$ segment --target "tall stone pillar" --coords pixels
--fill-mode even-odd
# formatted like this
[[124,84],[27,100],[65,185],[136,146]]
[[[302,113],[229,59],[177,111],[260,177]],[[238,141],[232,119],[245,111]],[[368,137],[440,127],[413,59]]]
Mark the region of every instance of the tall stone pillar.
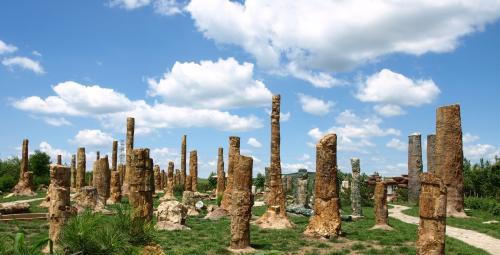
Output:
[[[63,226],[71,215],[75,212],[70,205],[70,189],[71,175],[70,168],[60,165],[50,165],[50,182],[49,197],[50,199],[48,211],[49,229],[49,237],[52,241],[55,247],[57,247],[59,234]],[[49,251],[49,247],[45,247],[45,251]]]
[[181,167],[181,174],[180,181],[183,186],[184,184],[184,190],[187,190],[188,186],[192,185],[191,184],[187,185],[187,181],[186,176],[187,176],[186,169],[186,135],[183,135],[181,143],[181,163],[180,161]]
[[340,201],[337,186],[337,138],[336,134],[328,134],[319,140],[316,146],[316,176],[314,202],[314,214],[310,219],[310,221],[304,232],[305,236],[328,238],[338,237],[341,232]]
[[447,189],[447,216],[456,217],[467,217],[464,211],[463,176],[463,151],[462,134],[460,110],[460,106],[458,104],[438,108],[436,115],[436,134],[435,157],[435,172],[437,176],[441,178]]
[[131,117],[128,117],[127,120],[126,141],[126,158],[125,173],[125,177],[123,182],[122,191],[123,195],[128,195],[129,193],[129,184],[130,174],[132,171],[131,167],[131,163],[133,155],[134,142],[135,124],[135,119]]
[[110,190],[111,172],[109,166],[108,156],[107,155],[94,162],[93,173],[93,184],[97,189],[98,194],[100,199],[102,203],[106,204],[106,202],[110,196]]
[[240,155],[240,137],[232,136],[229,139],[228,165],[227,171],[227,175],[226,186],[221,204],[221,208],[229,212],[231,208],[230,207],[232,199],[231,198],[231,194],[233,187],[233,174],[235,163],[235,158]]
[[191,189],[192,191],[197,192],[198,174],[198,162],[197,151],[195,150],[191,151],[190,152],[189,164],[189,168],[191,179]]
[[117,157],[118,145],[118,141],[113,141],[112,146],[112,156],[111,171],[117,171]]
[[270,168],[269,172],[270,176],[270,186],[268,194],[266,194],[266,200],[267,210],[256,222],[256,224],[263,228],[278,229],[283,229],[293,227],[293,223],[288,218],[286,212],[286,207],[285,192],[282,187],[281,172],[280,147],[280,95],[275,95],[272,99],[271,124],[271,149]]
[[393,230],[388,224],[388,218],[387,195],[387,188],[385,182],[381,181],[377,181],[375,187],[374,193],[375,213],[375,226],[371,229]]
[[223,149],[221,146],[219,149],[218,147],[218,152],[217,171],[217,181],[216,196],[218,197],[223,196],[225,188],[225,179],[224,164],[223,153]]
[[24,138],[22,146],[22,151],[20,169],[20,174],[18,182],[12,190],[13,195],[33,196],[37,194],[34,191],[33,176],[33,172],[29,171],[29,157],[28,148],[29,140]]
[[125,168],[126,166],[122,164],[119,164],[118,167],[118,171],[120,175],[120,185],[123,187],[125,175]]
[[423,166],[422,159],[421,134],[413,134],[409,136],[408,149],[408,202],[415,204],[418,202],[420,189],[420,177],[419,177],[422,172]]
[[181,173],[179,169],[175,169],[174,178],[174,187],[180,185],[181,185]]
[[80,192],[80,189],[85,186],[85,182],[86,162],[86,155],[84,146],[77,149],[77,163],[76,182],[76,186],[77,192]]
[[155,165],[153,169],[154,175],[154,186],[155,190],[153,190],[157,193],[161,191],[161,172],[160,167],[159,165]]
[[75,189],[76,187],[76,156],[74,153],[71,158],[71,189]]
[[171,200],[175,200],[176,199],[174,195],[174,162],[170,161],[168,164],[167,175],[166,182],[165,193],[163,197],[160,199],[163,201]]
[[435,148],[436,136],[432,134],[427,136],[427,172],[430,173],[435,173]]
[[445,243],[446,221],[446,187],[440,179],[435,174],[427,173],[421,174],[421,190],[419,204],[419,209],[420,221],[418,229],[417,250],[417,254],[421,255],[432,254],[445,254]]
[[[131,204],[132,210],[131,216],[133,221],[140,225],[143,223],[151,221],[153,214],[153,194],[154,186],[152,180],[154,178],[153,167],[153,160],[150,158],[149,149],[141,149],[134,149],[131,154],[129,180],[129,203]],[[142,231],[140,228],[135,231]]]
[[250,244],[250,227],[251,211],[253,204],[253,196],[251,191],[252,181],[252,177],[253,159],[250,157],[242,156],[238,156],[233,174],[234,175],[231,208],[231,240],[230,249],[234,251],[245,250],[251,249]]
[[55,164],[59,165],[62,165],[62,155],[57,155],[57,163]]
[[118,203],[120,202],[122,197],[121,192],[120,173],[117,171],[111,171],[110,186],[110,196],[107,201],[107,204],[113,204]]
[[363,217],[361,201],[360,172],[360,160],[357,158],[352,158],[351,161],[352,171],[351,192],[351,200],[352,216],[356,218]]

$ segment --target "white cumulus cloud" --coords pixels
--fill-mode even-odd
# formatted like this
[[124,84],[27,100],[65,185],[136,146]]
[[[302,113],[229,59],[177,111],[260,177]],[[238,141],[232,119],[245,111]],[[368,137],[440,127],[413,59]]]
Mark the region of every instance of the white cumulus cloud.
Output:
[[8,44],[1,40],[0,41],[0,54],[3,54],[15,52],[17,49],[17,47],[13,45]]
[[68,126],[73,125],[68,120],[62,117],[58,118],[48,117],[43,118],[43,119],[47,124],[58,127],[61,126]]
[[392,138],[386,145],[387,147],[395,149],[401,151],[406,151],[408,145],[400,140],[396,138]]
[[44,141],[42,141],[39,146],[39,151],[47,153],[51,158],[53,163],[57,161],[57,156],[60,155],[61,155],[63,163],[65,162],[69,162],[71,159],[71,153],[67,152],[66,150],[54,148],[48,142]]
[[113,140],[114,140],[111,135],[100,130],[95,129],[91,130],[89,129],[85,129],[79,131],[71,142],[79,146],[96,148],[111,147],[112,145]]
[[331,101],[325,101],[318,98],[300,93],[298,94],[299,100],[301,104],[302,110],[306,112],[314,115],[323,116],[329,113],[331,108],[335,105],[335,103]]
[[32,71],[37,74],[44,74],[45,72],[43,68],[39,62],[26,57],[23,57],[17,56],[15,57],[5,58],[2,62],[3,65],[12,70],[17,67],[23,69]]
[[252,137],[250,139],[249,137],[247,144],[248,144],[253,147],[255,148],[259,148],[263,146],[262,145],[256,138]]
[[376,105],[374,106],[374,110],[379,114],[384,117],[389,117],[403,115],[407,113],[398,105],[386,104],[388,105]]
[[113,7],[118,7],[123,8],[129,10],[137,9],[138,8],[149,5],[151,1],[152,0],[110,0],[109,4]]

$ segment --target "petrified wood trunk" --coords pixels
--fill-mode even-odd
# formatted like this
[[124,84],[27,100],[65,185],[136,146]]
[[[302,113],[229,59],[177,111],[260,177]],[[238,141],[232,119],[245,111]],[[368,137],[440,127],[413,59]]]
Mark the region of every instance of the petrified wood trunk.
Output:
[[62,155],[57,155],[57,165],[62,165]]
[[155,165],[153,169],[154,175],[154,192],[160,192],[161,190],[161,172],[160,167],[159,165]]
[[171,200],[175,200],[174,191],[174,162],[170,161],[168,165],[166,182],[165,193],[161,200],[164,201]]
[[363,216],[361,203],[360,178],[360,160],[357,158],[352,158],[351,161],[352,171],[351,192],[351,200],[352,216],[357,217],[361,217]]
[[445,254],[445,243],[446,221],[446,187],[440,179],[434,174],[426,173],[421,175],[421,184],[422,186],[420,195],[419,206],[420,221],[418,229],[417,250],[417,254],[427,255],[428,254]]
[[190,182],[188,186],[187,180],[186,165],[186,135],[183,135],[181,143],[181,163],[180,161],[181,167],[181,173],[180,182],[183,186],[184,184],[184,190],[192,189],[191,188],[191,184]]
[[372,229],[392,230],[392,229],[388,224],[388,218],[387,195],[387,189],[386,184],[382,181],[377,181],[375,187],[374,193],[375,213],[375,225]]
[[329,238],[340,236],[341,230],[340,204],[337,189],[337,185],[336,181],[337,173],[337,154],[336,150],[337,146],[337,138],[336,134],[328,134],[319,140],[316,146],[316,174],[314,202],[314,214],[311,218],[309,223],[304,233],[306,236]]
[[239,156],[240,154],[240,137],[232,136],[228,138],[230,139],[229,140],[228,164],[227,175],[226,186],[221,204],[221,208],[226,209],[224,210],[230,211],[231,201],[231,194],[233,187],[233,174],[235,162],[235,158]]
[[73,154],[71,160],[71,188],[74,189],[76,188],[76,155]]
[[189,167],[191,179],[191,190],[195,192],[197,191],[198,171],[198,162],[197,151],[195,150],[191,151],[190,150]]
[[153,164],[152,160],[149,156],[149,149],[134,149],[131,155],[131,161],[129,179],[129,201],[132,207],[132,212],[131,217],[135,224],[139,224],[151,221],[153,213],[153,191],[154,187],[152,179],[154,178],[153,169]]
[[287,176],[286,179],[286,186],[287,188],[286,193],[291,193],[293,189],[293,178],[291,176]]
[[97,189],[99,197],[102,203],[106,204],[106,202],[110,196],[110,179],[111,173],[109,167],[108,155],[107,155],[94,162],[93,175],[93,184]]
[[460,105],[451,105],[438,108],[436,116],[436,130],[435,165],[435,172],[441,179],[446,186],[447,190],[447,216],[458,217],[467,217],[464,211],[463,176],[463,154],[462,133],[460,111]]
[[96,160],[99,160],[100,158],[100,151],[96,151]]
[[250,247],[250,227],[251,211],[253,204],[253,196],[251,191],[253,160],[251,157],[242,156],[238,156],[235,168],[233,174],[234,175],[231,208],[231,241],[230,248],[234,250],[245,249]]
[[432,134],[427,136],[427,172],[430,173],[435,173],[435,140],[436,136]]
[[422,172],[423,167],[422,162],[422,158],[421,135],[419,134],[414,134],[409,136],[408,149],[408,202],[415,204],[418,202],[420,189],[420,177],[419,177]]
[[110,196],[108,200],[107,201],[108,204],[113,204],[118,203],[120,202],[122,197],[121,193],[120,174],[118,171],[111,171],[110,188]]
[[308,174],[306,173],[300,173],[299,171],[299,176],[297,180],[296,199],[295,204],[300,207],[309,208],[309,204],[308,185]]
[[218,152],[217,171],[217,184],[216,193],[217,197],[222,196],[224,196],[223,195],[225,188],[225,179],[224,164],[223,153],[223,149],[221,146],[219,149],[218,147]]
[[99,198],[99,196],[95,187],[90,186],[86,186],[81,188],[74,198],[74,200],[75,204],[78,209],[79,212],[84,210],[89,209],[93,211],[97,211],[101,212],[105,210],[105,206]]
[[29,140],[24,138],[22,146],[22,152],[20,170],[20,176],[18,182],[14,188],[12,189],[12,193],[15,195],[34,196],[35,194],[34,190],[33,177],[33,172],[29,172],[29,165],[28,148]]
[[120,175],[120,185],[123,187],[125,176],[125,165],[121,164],[119,164],[118,167],[118,171]]
[[77,192],[79,192],[81,188],[85,186],[85,181],[86,161],[86,157],[85,148],[83,147],[79,147],[77,153],[77,163],[76,182],[76,186]]
[[180,185],[181,185],[182,181],[181,183],[181,173],[179,169],[177,169],[175,170],[174,179],[174,187]]
[[131,117],[127,117],[126,150],[126,156],[125,173],[125,177],[123,183],[122,190],[122,194],[124,195],[128,195],[129,193],[129,188],[130,184],[129,181],[132,170],[131,167],[131,163],[133,155],[134,140],[135,126],[135,119]]
[[192,179],[190,175],[187,175],[185,178],[185,191],[193,191],[192,188],[192,184],[191,186]]
[[70,168],[60,165],[50,165],[50,173],[51,187],[49,191],[50,204],[48,209],[49,213],[48,217],[49,221],[49,238],[54,242],[54,246],[57,246],[57,242],[60,231],[62,227],[70,216],[75,212],[70,205],[70,189],[71,175]]
[[113,141],[112,146],[112,156],[111,171],[117,171],[117,157],[118,145],[118,141]]
[[165,189],[166,183],[166,174],[164,170],[161,170],[160,177],[160,187],[163,191]]

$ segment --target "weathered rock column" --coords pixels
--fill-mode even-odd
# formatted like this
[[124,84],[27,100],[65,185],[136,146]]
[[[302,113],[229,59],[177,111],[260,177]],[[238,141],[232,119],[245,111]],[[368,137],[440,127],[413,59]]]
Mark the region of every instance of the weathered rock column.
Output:
[[180,161],[181,167],[181,171],[180,182],[183,186],[184,184],[184,190],[192,189],[190,188],[191,184],[190,182],[188,186],[186,175],[187,177],[186,168],[186,135],[183,135],[181,143],[181,163]]
[[195,150],[191,151],[190,150],[189,168],[191,179],[191,190],[195,192],[197,192],[198,171],[198,162],[197,151]]
[[309,208],[309,204],[308,185],[308,173],[306,172],[300,172],[299,170],[299,175],[297,179],[297,183],[296,196],[295,205],[301,207],[305,208]]
[[118,203],[120,202],[122,197],[121,193],[120,174],[118,171],[111,171],[110,186],[110,196],[107,201],[107,204],[113,204]]
[[174,187],[180,185],[182,183],[181,180],[181,173],[179,169],[175,169],[174,180]]
[[447,216],[456,217],[467,217],[464,211],[463,176],[463,153],[462,134],[460,110],[460,105],[451,105],[438,108],[436,118],[435,171],[436,175],[440,178],[446,186],[447,190]]
[[165,189],[166,185],[166,177],[167,179],[166,175],[165,170],[161,170],[160,177],[161,177],[160,180],[160,187],[163,191]]
[[100,158],[100,151],[96,151],[96,160],[99,160]]
[[174,162],[170,161],[168,164],[167,175],[166,181],[165,192],[164,196],[160,199],[161,201],[174,200],[176,199],[174,195]]
[[287,176],[286,179],[286,186],[287,188],[286,193],[291,193],[293,189],[293,178],[291,176]]
[[130,183],[129,185],[130,173],[132,172],[131,167],[131,163],[133,155],[134,140],[135,126],[135,119],[131,117],[128,117],[127,120],[126,142],[126,156],[125,173],[125,177],[123,181],[122,192],[123,195],[128,195],[129,193],[129,189]]
[[119,164],[117,169],[120,175],[120,184],[123,188],[125,176],[125,168],[126,166],[122,164]]
[[85,186],[85,181],[86,161],[86,155],[84,146],[77,149],[77,163],[76,182],[76,186],[77,192],[79,192],[81,188]]
[[360,182],[360,160],[357,158],[352,158],[351,160],[352,172],[351,193],[351,200],[352,216],[357,218],[362,217],[363,217],[361,201]]
[[430,173],[435,173],[435,150],[436,136],[432,134],[427,136],[427,172]]
[[59,165],[62,165],[62,155],[57,155],[57,163],[55,164]]
[[75,189],[76,187],[76,156],[77,155],[73,154],[71,160],[71,189]]
[[224,164],[223,153],[223,149],[221,146],[219,149],[218,147],[218,152],[217,171],[217,181],[216,196],[218,197],[223,196],[225,188],[225,179]]
[[422,172],[423,166],[422,159],[421,134],[413,134],[409,136],[408,149],[408,202],[415,204],[418,202],[420,189],[420,175]]
[[29,161],[28,148],[29,140],[24,138],[22,146],[22,151],[20,169],[20,173],[19,180],[15,187],[12,189],[12,193],[15,195],[32,196],[36,195],[34,191],[33,176],[33,172],[29,171]]
[[154,165],[153,171],[154,175],[154,189],[155,193],[157,193],[161,191],[161,173],[160,166],[158,165]]
[[387,188],[385,182],[381,181],[377,181],[375,187],[374,193],[375,213],[375,226],[371,229],[393,230],[388,224],[388,218],[387,195]]
[[98,194],[100,199],[102,203],[106,204],[106,202],[110,196],[110,186],[111,172],[109,166],[108,156],[107,155],[94,162],[93,173],[93,184],[97,189]]
[[328,238],[338,237],[341,232],[340,201],[337,190],[337,185],[336,181],[337,177],[337,138],[336,134],[328,134],[319,140],[316,146],[316,175],[314,201],[314,214],[311,218],[309,223],[304,232],[305,236]]
[[111,167],[111,171],[117,171],[117,157],[118,145],[118,141],[113,141],[112,146],[112,158]]
[[229,212],[231,208],[230,207],[232,199],[231,198],[231,194],[233,187],[233,174],[235,163],[235,158],[240,155],[240,137],[232,136],[229,139],[228,165],[227,172],[227,179],[225,182],[226,186],[221,204],[221,208]]
[[[153,168],[153,164],[152,160],[149,156],[149,149],[134,149],[131,154],[129,181],[129,202],[133,208],[131,216],[133,223],[141,225],[143,223],[151,221],[153,214],[153,193],[154,185],[152,185],[152,178],[154,178]],[[137,231],[142,231],[142,225],[141,229],[137,229]]]
[[234,175],[231,207],[231,240],[230,249],[236,252],[241,250],[245,251],[251,249],[250,244],[250,227],[251,211],[253,204],[253,196],[251,191],[253,160],[251,157],[242,156],[238,156],[233,174]]
[[190,192],[194,191],[192,189],[192,179],[190,175],[187,175],[185,178],[185,191],[190,191]]
[[417,250],[417,254],[427,255],[428,254],[445,254],[445,243],[446,221],[446,187],[440,179],[434,174],[425,173],[421,175],[421,188],[419,204],[419,209],[420,221],[418,229]]
[[292,228],[293,224],[288,218],[286,212],[286,205],[285,192],[282,187],[281,172],[280,147],[280,95],[275,95],[272,99],[271,126],[271,147],[270,168],[269,172],[270,176],[270,188],[268,193],[266,196],[267,211],[256,221],[256,224],[263,228],[278,229]]
[[[51,187],[49,190],[50,204],[48,209],[49,211],[48,217],[49,221],[49,237],[52,241],[55,247],[57,247],[57,242],[60,231],[62,227],[70,216],[74,213],[74,209],[70,205],[70,189],[71,175],[70,168],[60,165],[50,165],[50,173]],[[48,251],[48,246],[45,250]]]

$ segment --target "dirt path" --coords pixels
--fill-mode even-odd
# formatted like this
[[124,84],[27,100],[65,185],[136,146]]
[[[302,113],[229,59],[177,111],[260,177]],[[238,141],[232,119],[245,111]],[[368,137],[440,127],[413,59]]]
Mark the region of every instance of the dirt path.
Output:
[[[446,225],[446,235],[451,237],[462,241],[470,245],[484,250],[492,254],[500,254],[500,239],[497,239],[485,234],[480,233],[475,231],[469,230],[453,227]],[[419,218],[407,215],[402,212],[403,211],[410,208],[405,206],[399,205],[393,205],[392,204],[393,208],[389,209],[389,216],[410,224],[419,224]]]

